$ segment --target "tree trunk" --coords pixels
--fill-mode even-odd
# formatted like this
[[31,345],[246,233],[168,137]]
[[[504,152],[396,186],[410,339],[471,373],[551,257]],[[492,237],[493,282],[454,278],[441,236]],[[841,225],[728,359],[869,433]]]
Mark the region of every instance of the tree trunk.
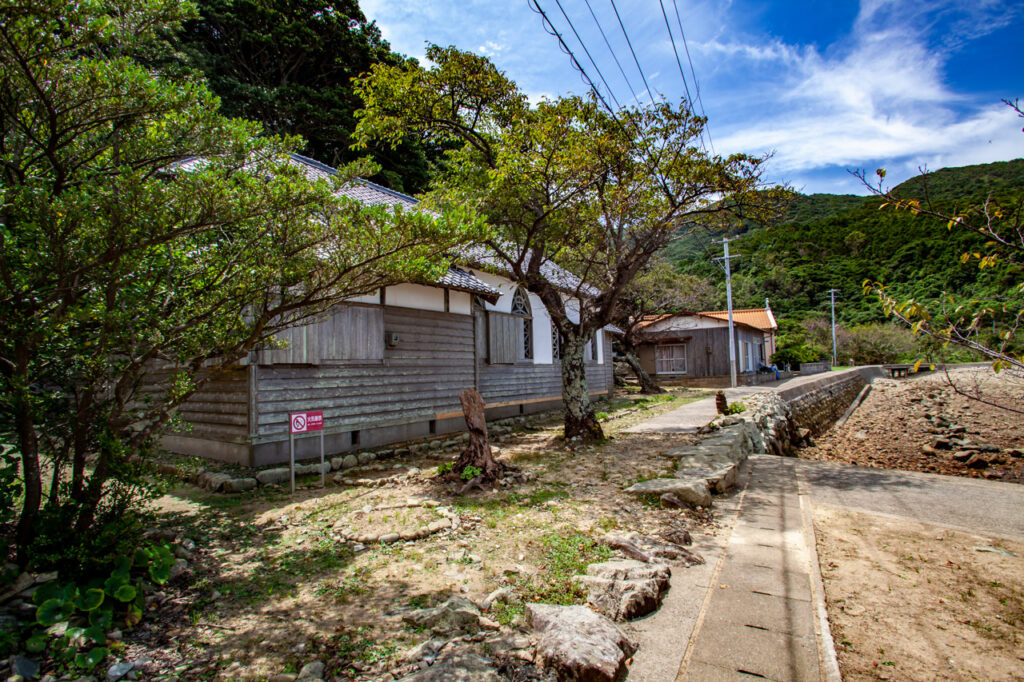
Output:
[[604,438],[603,430],[596,418],[589,398],[584,355],[586,339],[576,327],[563,334],[563,342],[561,363],[562,367],[562,388],[564,411],[564,434],[566,439],[579,438],[584,441],[600,440]]
[[24,343],[15,342],[15,370],[12,377],[13,391],[13,408],[19,450],[21,454],[24,495],[21,513],[16,530],[17,563],[23,567],[28,559],[27,551],[34,538],[42,495],[42,484],[38,452],[38,440],[32,415],[30,388],[28,378],[29,356],[28,349]]
[[625,350],[624,357],[637,378],[641,389],[641,394],[662,394],[667,392],[654,381],[642,366],[632,350]]
[[510,467],[495,459],[489,445],[485,413],[485,403],[476,388],[466,388],[460,395],[460,401],[462,405],[470,439],[467,447],[460,455],[454,466],[453,473],[460,478],[466,467],[473,466],[481,471],[473,480],[477,482],[498,480]]

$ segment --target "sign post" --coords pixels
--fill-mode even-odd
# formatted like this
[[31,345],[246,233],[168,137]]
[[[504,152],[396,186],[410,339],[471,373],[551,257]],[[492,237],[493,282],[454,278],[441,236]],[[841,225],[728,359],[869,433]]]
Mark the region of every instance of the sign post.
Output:
[[290,431],[290,468],[291,490],[293,495],[295,491],[295,435],[310,432],[319,432],[320,440],[320,462],[321,486],[325,487],[325,479],[324,464],[325,460],[323,427],[324,423],[323,413],[321,410],[289,413]]

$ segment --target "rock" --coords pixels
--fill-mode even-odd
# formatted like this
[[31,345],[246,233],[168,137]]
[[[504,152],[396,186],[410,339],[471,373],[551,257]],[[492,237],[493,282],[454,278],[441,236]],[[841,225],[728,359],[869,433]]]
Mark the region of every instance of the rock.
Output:
[[461,647],[448,647],[433,665],[400,679],[405,682],[501,682],[503,678],[498,673],[491,661],[477,653],[467,646]]
[[342,459],[341,469],[350,469],[359,465],[359,460],[356,455],[350,454]]
[[943,438],[938,438],[932,443],[932,447],[937,450],[948,450],[952,448],[952,443],[949,439]]
[[428,629],[441,636],[452,636],[465,633],[477,633],[480,628],[480,610],[472,601],[458,596],[452,596],[443,603],[432,608],[421,609],[408,613],[403,616],[404,621],[416,627]]
[[430,523],[427,527],[430,532],[434,533],[444,529],[450,528],[452,525],[452,520],[445,518],[444,519],[440,519]]
[[209,471],[203,471],[196,477],[196,484],[200,487],[213,491],[218,491],[227,481],[231,480],[231,475]]
[[324,663],[320,661],[312,661],[312,662],[305,664],[301,669],[297,678],[297,681],[307,681],[311,682],[315,680],[321,680],[323,677],[324,667]]
[[711,495],[709,491],[707,482],[702,478],[679,478],[667,479],[663,478],[640,482],[626,489],[627,493],[639,496],[648,495],[660,495],[671,493],[684,502],[696,506],[711,507]]
[[223,484],[223,491],[230,493],[239,493],[255,489],[258,486],[258,482],[256,478],[245,477],[247,478],[242,478],[230,479]]
[[422,660],[428,660],[432,662],[437,655],[447,644],[447,640],[436,638],[432,638],[414,647],[404,654],[403,659],[408,663],[413,663]]
[[388,544],[399,541],[401,537],[399,533],[392,532],[380,536],[379,542],[383,544]]
[[279,673],[279,674],[272,676],[268,678],[268,682],[294,682],[297,678],[296,674],[288,673]]
[[970,468],[975,469],[980,469],[987,468],[991,463],[983,456],[979,454],[974,454],[966,461],[966,465]]
[[32,660],[22,656],[14,656],[11,662],[11,669],[14,675],[18,675],[27,680],[31,679],[37,676],[39,672],[39,664]]
[[368,452],[360,452],[357,456],[358,462],[361,464],[367,464],[375,460],[376,456],[372,453]]
[[508,588],[500,587],[491,592],[481,603],[481,608],[486,611],[492,609],[494,605],[506,601],[511,596],[511,592]]
[[559,606],[531,603],[525,607],[528,621],[540,636],[537,646],[537,660],[542,666],[553,668],[562,680],[599,681],[614,681],[625,673],[625,661],[637,651],[637,646],[609,619],[583,606]]
[[954,460],[961,462],[965,462],[975,456],[975,454],[973,451],[965,450],[958,450],[951,455]]
[[290,470],[285,467],[280,467],[257,472],[256,478],[260,485],[265,485],[288,482],[290,481]]
[[342,468],[342,464],[345,458],[341,456],[331,457],[330,462],[332,471],[336,471]]
[[134,667],[134,663],[130,661],[125,661],[113,664],[108,669],[106,679],[110,682],[115,682],[125,677],[128,673],[132,671]]
[[931,445],[926,444],[921,446],[921,453],[927,455],[932,456],[937,455],[939,451]]
[[187,560],[178,558],[171,567],[169,573],[169,580],[174,580],[188,571],[189,566]]
[[587,567],[587,575],[576,577],[588,590],[588,604],[615,621],[628,621],[648,615],[660,607],[662,595],[668,588],[671,571],[667,565],[654,565],[632,560],[593,563]]

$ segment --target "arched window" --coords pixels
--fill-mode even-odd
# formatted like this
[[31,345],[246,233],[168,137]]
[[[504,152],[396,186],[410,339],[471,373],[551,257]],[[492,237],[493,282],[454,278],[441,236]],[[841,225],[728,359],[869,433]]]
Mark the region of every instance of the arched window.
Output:
[[517,289],[513,296],[511,310],[512,314],[521,318],[520,322],[521,328],[520,332],[521,340],[521,357],[524,359],[533,359],[533,346],[532,317],[528,298],[525,292],[521,289]]

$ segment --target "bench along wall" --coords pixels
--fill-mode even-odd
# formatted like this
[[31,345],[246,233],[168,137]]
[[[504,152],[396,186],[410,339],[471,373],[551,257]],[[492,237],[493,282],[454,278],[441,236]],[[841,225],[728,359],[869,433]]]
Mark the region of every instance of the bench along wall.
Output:
[[[473,314],[470,295],[451,291],[446,296],[448,311],[424,309],[425,301],[415,301],[417,308],[392,305],[342,305],[325,321],[288,331],[286,347],[257,352],[251,364],[234,369],[199,393],[180,410],[191,429],[165,437],[164,446],[171,451],[252,466],[263,466],[288,461],[288,413],[307,410],[324,410],[327,455],[459,431],[465,428],[458,397],[461,390],[475,385],[487,403],[489,420],[541,411],[561,404],[561,365],[550,349],[538,354],[541,344],[551,344],[550,325],[534,307],[532,320],[535,357],[492,363],[479,350],[481,334],[489,315],[504,315],[500,311],[480,310]],[[597,335],[600,348],[590,352],[586,370],[590,393],[608,395],[612,388],[611,346],[607,331]],[[319,457],[319,437],[296,439],[296,458]]]

